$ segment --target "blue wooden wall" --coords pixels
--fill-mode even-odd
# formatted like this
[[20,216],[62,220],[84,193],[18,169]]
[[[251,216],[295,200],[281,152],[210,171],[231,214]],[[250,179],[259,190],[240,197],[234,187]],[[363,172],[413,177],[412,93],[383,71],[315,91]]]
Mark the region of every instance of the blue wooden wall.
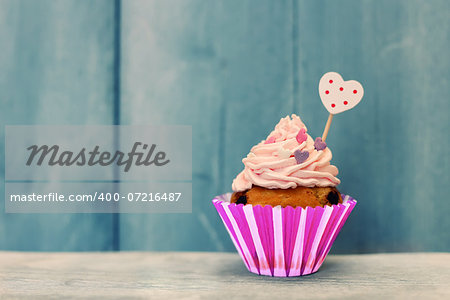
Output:
[[[0,111],[2,155],[0,162],[2,171],[0,175],[4,181],[4,125],[27,124],[111,124],[113,120],[113,104],[114,35],[114,8],[109,1],[53,1],[1,0],[0,5]],[[112,250],[115,243],[113,215],[80,214],[48,215],[4,214],[4,186],[2,182],[0,189],[2,212],[0,216],[0,248],[12,250]]]
[[[335,118],[327,141],[333,152],[333,162],[340,168],[341,190],[359,200],[357,207],[334,245],[334,253],[398,251],[450,251],[450,224],[448,198],[450,194],[449,130],[450,30],[450,0],[415,1],[411,0],[275,1],[271,0],[225,1],[196,0],[110,1],[32,1],[0,0],[0,124],[185,124],[193,126],[193,213],[156,215],[109,214],[37,215],[0,214],[0,249],[29,250],[187,250],[232,251],[233,246],[210,201],[214,195],[230,191],[232,178],[242,169],[241,160],[253,145],[266,136],[281,117],[293,113],[299,114],[314,137],[321,135],[327,116],[317,94],[318,81],[323,73],[333,70],[362,82],[365,88],[365,98],[358,107]],[[0,195],[4,195],[4,186],[0,186]]]

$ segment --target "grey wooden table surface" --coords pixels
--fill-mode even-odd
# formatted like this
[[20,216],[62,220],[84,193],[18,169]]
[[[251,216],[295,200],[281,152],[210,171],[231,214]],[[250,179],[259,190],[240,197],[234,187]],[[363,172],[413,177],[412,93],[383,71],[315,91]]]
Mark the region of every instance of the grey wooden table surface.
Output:
[[309,276],[293,278],[276,278],[260,276],[248,272],[236,253],[183,252],[159,253],[146,252],[66,253],[0,252],[0,298],[25,298],[40,299],[63,298],[118,298],[188,299],[284,299],[313,298],[317,299],[334,298],[359,299],[363,298],[450,299],[450,253],[375,254],[371,255],[330,255],[318,273]]

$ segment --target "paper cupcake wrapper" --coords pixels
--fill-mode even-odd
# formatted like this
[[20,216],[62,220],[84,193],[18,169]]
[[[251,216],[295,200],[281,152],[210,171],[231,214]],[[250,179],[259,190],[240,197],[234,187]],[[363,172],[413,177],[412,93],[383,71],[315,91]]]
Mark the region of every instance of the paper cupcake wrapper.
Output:
[[229,233],[234,245],[249,271],[261,275],[283,277],[300,276],[314,273],[319,269],[343,225],[357,202],[352,197],[342,194],[343,204],[321,207],[294,208],[290,207],[283,208],[279,206],[274,207],[267,205],[263,207],[259,205],[256,206],[230,203],[231,193],[215,197],[212,201]]

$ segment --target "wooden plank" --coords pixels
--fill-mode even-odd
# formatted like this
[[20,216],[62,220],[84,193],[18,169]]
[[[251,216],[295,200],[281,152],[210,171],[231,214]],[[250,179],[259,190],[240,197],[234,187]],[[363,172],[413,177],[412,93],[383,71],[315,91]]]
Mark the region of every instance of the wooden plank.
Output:
[[[110,1],[15,1],[0,1],[0,42],[2,49],[0,56],[0,125],[29,124],[48,124],[52,125],[67,124],[111,124],[113,113],[113,85],[114,21],[114,7]],[[111,250],[113,236],[111,215],[82,214],[46,215],[4,214],[4,185],[0,185],[0,189],[2,212],[0,216],[0,249],[65,251],[70,250]],[[4,130],[0,134],[0,147],[4,146]],[[4,158],[0,162],[2,171],[4,169]],[[4,180],[4,171],[0,175]]]
[[445,0],[421,1],[347,1],[298,1],[299,22],[298,27],[299,55],[298,60],[299,80],[299,110],[310,131],[320,136],[327,118],[327,112],[322,106],[317,93],[317,84],[322,74],[329,71],[338,71],[347,79],[356,79],[362,82],[365,89],[364,99],[354,110],[335,117],[327,142],[333,152],[333,162],[340,168],[341,190],[360,201],[334,246],[335,253],[393,251],[449,250],[450,219],[441,207],[447,207],[447,199],[450,192],[450,178],[448,149],[450,145],[449,128],[449,94],[447,82],[450,77],[448,53],[450,42],[448,37],[450,2]]
[[231,181],[242,168],[241,160],[255,143],[264,138],[279,119],[292,111],[292,71],[290,62],[292,57],[292,10],[291,1],[182,1],[123,1],[122,7],[122,77],[121,118],[124,124],[184,124],[193,125],[193,213],[188,215],[121,215],[121,249],[184,250],[234,250],[233,246],[210,201],[214,196],[231,190]]
[[367,255],[331,255],[317,273],[303,277],[279,278],[259,276],[247,271],[237,253],[192,253],[180,252],[158,253],[133,252],[105,253],[30,253],[4,252],[0,255],[0,294],[3,298],[26,299],[71,298],[135,298],[170,299],[298,299],[300,295],[306,295],[310,298],[377,299],[445,299],[450,297],[450,253],[381,254]]

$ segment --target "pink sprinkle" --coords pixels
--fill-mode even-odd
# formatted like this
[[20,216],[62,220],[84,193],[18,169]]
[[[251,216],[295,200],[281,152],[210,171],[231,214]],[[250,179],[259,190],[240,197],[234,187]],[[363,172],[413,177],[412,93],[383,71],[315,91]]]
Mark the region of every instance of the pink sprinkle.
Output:
[[306,128],[305,130],[305,128],[301,128],[298,133],[296,137],[297,140],[299,144],[300,144],[307,140]]
[[275,137],[271,136],[273,137],[270,137],[266,140],[264,144],[268,144],[275,143]]

